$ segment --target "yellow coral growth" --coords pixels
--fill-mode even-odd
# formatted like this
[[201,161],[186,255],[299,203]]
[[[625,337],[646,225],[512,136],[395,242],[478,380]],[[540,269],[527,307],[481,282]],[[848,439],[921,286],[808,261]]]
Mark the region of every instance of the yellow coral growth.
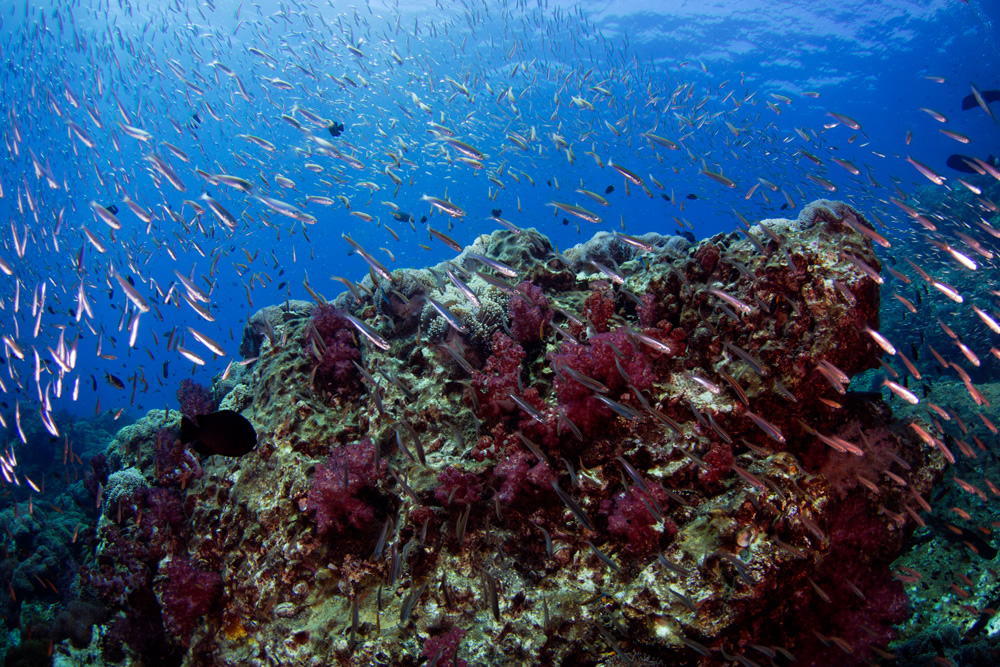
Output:
[[224,630],[226,638],[231,641],[239,640],[247,636],[247,631],[238,616],[226,622]]

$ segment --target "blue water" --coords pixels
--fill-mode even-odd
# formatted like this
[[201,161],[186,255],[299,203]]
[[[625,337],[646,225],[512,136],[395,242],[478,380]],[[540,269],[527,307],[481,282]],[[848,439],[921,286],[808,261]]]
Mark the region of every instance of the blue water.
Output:
[[[984,89],[997,87],[996,9],[985,3],[936,0],[932,2],[698,2],[533,4],[428,4],[337,6],[320,11],[291,4],[105,3],[12,5],[3,15],[5,136],[9,158],[3,162],[4,216],[30,235],[24,258],[15,255],[8,224],[2,256],[15,267],[20,284],[20,312],[14,317],[15,277],[0,279],[5,315],[1,328],[28,352],[25,361],[12,360],[23,389],[7,380],[6,421],[12,422],[14,398],[28,406],[39,403],[30,348],[33,344],[49,371],[41,378],[42,392],[59,370],[47,352],[65,326],[66,341],[79,340],[74,368],[63,376],[61,398],[50,388],[51,408],[85,416],[97,408],[134,414],[171,404],[178,381],[188,376],[208,385],[236,353],[243,323],[257,308],[289,298],[307,298],[302,276],[329,299],[343,289],[329,274],[361,279],[367,267],[339,237],[344,232],[397,267],[429,265],[450,256],[449,248],[390,218],[389,200],[416,217],[432,213],[420,196],[449,197],[468,213],[450,232],[463,245],[497,226],[488,219],[494,207],[516,225],[537,227],[564,249],[600,229],[678,231],[680,219],[700,238],[734,228],[734,209],[749,219],[793,214],[782,195],[761,187],[749,201],[743,197],[759,176],[782,187],[797,206],[830,193],[803,176],[810,172],[838,185],[838,196],[889,220],[900,216],[886,201],[894,178],[903,192],[928,182],[903,160],[907,154],[938,170],[961,145],[937,132],[945,127],[973,138],[967,153],[997,154],[997,129],[982,110],[959,110],[972,81]],[[297,105],[347,125],[337,147],[365,163],[359,171],[328,157],[295,155],[312,147],[305,133],[280,119]],[[262,204],[232,188],[207,184],[193,169],[246,177],[258,192],[295,204],[317,218],[316,225],[304,226],[269,212]],[[175,268],[210,293],[215,322],[206,322],[187,306],[165,306],[155,292],[176,283]],[[488,156],[482,172],[448,160],[427,126],[430,120],[449,127]],[[134,348],[122,321],[127,301],[108,269],[130,277],[159,308],[142,316]],[[165,213],[168,206],[193,222],[195,210],[182,202],[211,194],[242,221],[234,235],[208,212],[187,232]],[[552,200],[596,207],[574,189],[582,187],[601,194],[614,185],[600,227],[553,213]],[[199,368],[165,346],[171,331],[190,326],[223,344],[229,357],[216,359],[187,334],[184,344],[207,361]],[[336,206],[305,204],[304,195],[347,196],[352,207],[392,226],[402,240]],[[158,189],[144,156],[153,151],[170,161],[188,189],[183,194],[162,180]],[[69,315],[82,277],[94,311],[88,328]],[[113,236],[87,204],[117,204],[123,229]],[[49,280],[39,336],[33,339],[32,295],[42,280]],[[654,197],[648,198],[607,166],[613,160],[645,178]],[[384,172],[389,150],[415,164],[392,168],[404,181],[397,196]],[[113,92],[135,125],[153,136],[147,143],[124,135]],[[122,202],[122,190],[157,216],[149,230]],[[688,150],[656,149],[639,135],[655,128]],[[526,134],[534,126],[538,138],[525,153],[503,139],[508,130]],[[28,149],[50,164],[58,189],[35,176]],[[738,184],[730,190],[699,174],[702,159]],[[240,77],[251,99],[240,97],[234,79],[209,64],[214,58]],[[83,225],[102,237],[109,250],[100,255],[81,233]],[[66,129],[72,119],[97,143],[90,150]],[[836,125],[828,110],[857,119],[862,132]],[[571,142],[575,164],[549,138],[555,131]],[[850,161],[862,171],[856,178],[832,163],[831,155]],[[820,169],[795,154],[800,145],[826,162]],[[260,136],[276,146],[272,153],[237,137]],[[95,111],[103,126],[69,101],[67,91]],[[191,157],[186,165],[161,145],[167,140]],[[122,379],[127,389],[117,391],[103,380],[106,372]],[[56,249],[51,236],[59,211],[65,211]],[[485,177],[503,165],[502,191]],[[277,186],[276,173],[294,180],[296,192]],[[946,126],[919,109],[926,106],[949,117]],[[102,353],[116,360],[99,359],[95,332],[103,332]],[[593,110],[573,106],[573,95],[593,103]],[[293,89],[278,89],[264,77],[285,80]],[[35,202],[36,216],[27,209],[25,187]],[[794,131],[818,133],[808,145]],[[468,99],[445,79],[466,84]],[[362,58],[349,53],[347,43],[360,44]],[[439,229],[447,224],[439,213],[429,219]],[[357,185],[364,180],[380,186],[378,193]],[[306,169],[308,161],[325,168],[319,175]],[[682,85],[672,110],[665,105]],[[76,402],[70,387],[81,379]],[[413,94],[432,111],[418,109]]]

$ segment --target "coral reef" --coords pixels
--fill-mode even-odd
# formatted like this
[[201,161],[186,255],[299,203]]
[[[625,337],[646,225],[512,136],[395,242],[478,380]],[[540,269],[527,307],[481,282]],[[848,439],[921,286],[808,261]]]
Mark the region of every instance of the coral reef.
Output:
[[[908,611],[907,593],[889,568],[916,526],[945,460],[895,417],[880,393],[850,391],[850,378],[878,367],[882,350],[864,328],[879,329],[880,285],[845,254],[880,269],[869,240],[843,223],[848,214],[864,217],[842,203],[821,201],[803,210],[797,220],[776,219],[697,243],[647,235],[642,249],[607,234],[560,256],[537,230],[484,234],[449,263],[362,280],[363,289],[334,301],[382,340],[357,335],[358,344],[329,365],[317,336],[330,351],[346,328],[333,306],[275,306],[257,313],[243,334],[249,371],[227,387],[261,435],[256,450],[238,459],[204,461],[204,475],[164,476],[165,437],[158,469],[155,443],[159,429],[176,427],[178,413],[155,412],[121,432],[107,454],[106,505],[90,579],[105,603],[119,608],[114,632],[148,623],[144,636],[189,665],[342,664],[729,664],[861,664],[883,653]],[[320,386],[318,364],[338,380]],[[124,599],[143,614],[121,614]]]

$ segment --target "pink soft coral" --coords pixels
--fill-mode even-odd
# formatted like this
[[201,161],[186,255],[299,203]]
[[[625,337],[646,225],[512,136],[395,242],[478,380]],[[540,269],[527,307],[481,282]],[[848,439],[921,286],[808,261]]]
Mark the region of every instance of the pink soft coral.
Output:
[[499,499],[506,503],[512,503],[521,493],[546,489],[550,490],[555,477],[549,465],[543,461],[532,464],[535,460],[534,456],[522,450],[514,452],[497,464],[494,469],[495,474],[504,479],[498,494]]
[[453,628],[447,632],[436,637],[429,637],[425,642],[422,653],[430,661],[443,667],[467,667],[467,660],[457,658],[459,644],[466,633],[463,629]]
[[464,473],[450,465],[446,470],[440,473],[437,478],[440,485],[435,490],[435,497],[443,506],[449,506],[454,504],[463,505],[472,505],[479,501],[482,489],[482,483],[479,477],[473,473]]
[[610,287],[605,281],[600,281],[594,284],[594,289],[584,302],[584,314],[598,332],[605,333],[609,330],[609,321],[614,313],[615,304],[613,298],[609,296]]

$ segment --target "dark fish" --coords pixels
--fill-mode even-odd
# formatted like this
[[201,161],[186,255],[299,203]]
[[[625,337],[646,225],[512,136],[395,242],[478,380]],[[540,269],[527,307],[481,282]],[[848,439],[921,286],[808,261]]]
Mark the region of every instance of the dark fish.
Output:
[[251,423],[237,412],[228,410],[192,417],[182,416],[180,438],[183,443],[193,443],[194,450],[203,456],[216,455],[238,457],[250,452],[256,445],[257,435]]
[[[987,105],[1000,100],[1000,90],[983,90],[985,91],[980,91],[983,99]],[[979,107],[978,102],[973,94],[971,94],[962,99],[962,110],[967,110]]]
[[686,199],[693,200],[699,199],[697,195],[693,193],[690,193],[686,195]]
[[392,212],[392,216],[395,220],[403,222],[409,222],[411,219],[411,215],[405,212],[399,211]]
[[167,379],[168,377],[168,367],[169,361],[164,361],[163,364],[162,373],[164,378]]
[[491,212],[492,217],[500,217],[502,214],[502,209],[498,208],[494,209],[492,209]]
[[111,205],[105,206],[105,207],[109,212],[113,214],[117,214],[119,210],[117,206],[113,204],[109,204]]
[[420,222],[422,223],[426,223],[427,219],[427,216],[423,216],[420,218]]
[[976,531],[941,520],[929,514],[925,518],[930,527],[934,529],[937,536],[955,544],[962,545],[972,544],[975,548],[975,553],[986,561],[991,561],[996,557],[998,550]]
[[785,210],[788,208],[788,204],[786,203],[785,203],[780,206],[780,210]]
[[332,137],[339,137],[345,129],[344,124],[335,121],[327,128]]
[[[971,157],[960,154],[952,154],[946,161],[946,165],[952,169],[963,173],[974,174],[980,173],[972,166],[975,162]],[[996,166],[998,161],[995,156],[991,155],[984,161],[990,164]]]
[[615,191],[613,190],[615,189],[613,185],[608,185],[605,190],[605,194],[610,194]]
[[285,287],[286,283],[287,282],[283,281],[278,284],[277,289],[282,289]]
[[564,226],[568,226],[569,225],[569,221],[566,217],[562,218],[562,223]]
[[111,374],[105,373],[105,378],[108,384],[115,388],[119,390],[124,389],[124,384],[121,379]]

